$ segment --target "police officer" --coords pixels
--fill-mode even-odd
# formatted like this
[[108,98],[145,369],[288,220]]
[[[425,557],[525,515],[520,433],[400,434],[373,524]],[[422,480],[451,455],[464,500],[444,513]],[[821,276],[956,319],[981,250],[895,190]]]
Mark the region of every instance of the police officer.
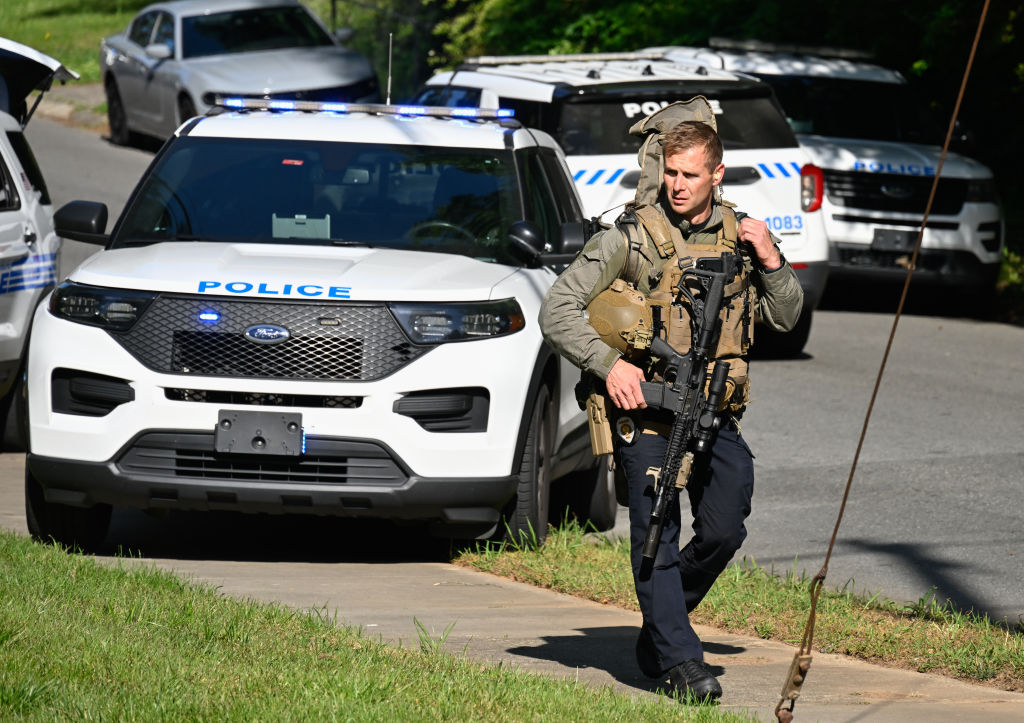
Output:
[[[764,222],[738,214],[720,200],[718,190],[724,172],[722,144],[716,132],[714,116],[706,100],[700,96],[684,103],[675,103],[637,123],[629,132],[648,138],[638,154],[642,170],[635,201],[612,227],[597,233],[551,287],[541,308],[540,325],[548,342],[587,374],[603,382],[612,429],[621,430],[614,440],[615,461],[628,486],[632,570],[643,622],[636,646],[637,661],[645,676],[666,680],[683,698],[705,700],[721,697],[722,688],[703,661],[703,648],[687,614],[701,601],[745,539],[754,481],[752,455],[735,422],[747,403],[746,355],[751,339],[753,314],[774,330],[787,331],[794,326],[802,309],[802,289]],[[650,331],[665,337],[681,354],[689,350],[690,329],[686,306],[676,299],[665,305],[680,268],[695,257],[714,256],[727,249],[740,254],[744,262],[721,315],[723,327],[715,358],[729,358],[731,368],[724,420],[708,455],[697,461],[686,489],[693,518],[693,536],[680,551],[680,506],[668,515],[654,563],[645,565],[641,554],[653,504],[653,480],[647,469],[662,466],[672,419],[646,407],[639,382],[658,377],[648,355],[635,355],[648,315],[632,328],[599,333],[601,310],[622,305],[593,303],[598,296],[624,290],[659,305],[661,324]]]

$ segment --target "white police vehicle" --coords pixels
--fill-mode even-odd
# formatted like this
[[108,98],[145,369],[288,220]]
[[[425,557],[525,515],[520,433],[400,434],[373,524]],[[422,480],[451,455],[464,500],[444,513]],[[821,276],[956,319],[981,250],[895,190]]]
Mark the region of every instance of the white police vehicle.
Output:
[[228,99],[223,112],[185,122],[157,155],[108,236],[104,205],[76,200],[56,211],[61,236],[106,245],[59,286],[36,314],[28,372],[29,450],[26,467],[27,519],[32,535],[87,546],[99,545],[108,531],[111,508],[297,513],[419,521],[452,538],[545,533],[549,516],[561,516],[548,496],[552,480],[576,513],[604,530],[614,523],[616,507],[609,472],[595,464],[583,415],[572,392],[579,373],[544,344],[536,319],[543,296],[556,276],[549,264],[566,262],[583,243],[582,211],[562,154],[552,138],[499,113],[445,109]]
[[770,345],[777,354],[798,355],[809,335],[813,311],[822,295],[828,274],[828,249],[821,217],[809,204],[820,195],[820,175],[788,126],[769,86],[750,76],[710,68],[692,60],[668,61],[661,52],[625,53],[473,57],[453,71],[438,72],[415,97],[415,102],[463,107],[510,108],[526,123],[550,132],[561,144],[588,214],[612,221],[627,201],[633,200],[639,175],[637,156],[640,140],[627,134],[631,125],[669,103],[702,94],[711,102],[725,150],[724,198],[752,216],[764,219],[782,242],[782,250],[795,269],[805,292],[805,307],[795,330],[783,335],[758,327],[761,349]]
[[[864,61],[866,54],[844,49],[799,46],[711,38],[711,48],[673,47],[647,49],[673,58],[695,60],[711,67],[755,74],[772,86],[801,144],[820,170],[822,192],[814,203],[821,207],[831,250],[831,278],[874,281],[903,281],[938,166],[945,127],[915,100],[902,74]],[[997,201],[992,171],[982,164],[964,155],[948,152],[914,272],[915,283],[966,287],[978,299],[988,298],[998,273],[1004,241],[1004,222]]]
[[16,449],[22,446],[22,397],[23,357],[34,311],[39,301],[55,285],[60,241],[53,228],[53,211],[46,184],[24,132],[36,105],[29,107],[28,98],[33,91],[41,91],[35,103],[56,79],[61,83],[78,78],[77,74],[67,69],[58,61],[29,47],[0,37],[0,420],[6,419],[3,436],[6,447]]

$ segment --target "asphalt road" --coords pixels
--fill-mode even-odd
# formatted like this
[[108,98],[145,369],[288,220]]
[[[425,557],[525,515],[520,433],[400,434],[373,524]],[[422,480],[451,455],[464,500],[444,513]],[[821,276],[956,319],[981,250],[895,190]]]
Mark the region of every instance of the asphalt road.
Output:
[[[1024,507],[1019,500],[1024,481],[1024,359],[1024,329],[995,323],[916,314],[902,317],[864,444],[837,544],[829,566],[827,584],[882,596],[903,603],[930,596],[1015,622],[1024,618],[1024,553],[1018,540],[1024,525]],[[753,365],[753,402],[741,426],[756,455],[757,485],[748,539],[741,553],[778,572],[793,569],[813,575],[822,565],[892,322],[891,314],[857,312],[845,303],[840,310],[818,311],[804,359],[781,361],[756,360]],[[369,583],[378,567],[364,565],[368,560],[443,560],[443,547],[420,544],[415,532],[403,535],[371,526],[274,519],[188,516],[156,521],[137,513],[125,513],[115,520],[122,538],[144,554],[186,559],[269,560],[292,564],[325,559],[348,564]],[[75,198],[105,201],[116,215],[153,153],[114,147],[96,135],[38,118],[28,133],[57,206]],[[21,517],[18,496],[0,495],[0,523],[7,525]],[[64,275],[92,248],[70,244],[61,263]],[[18,474],[9,459],[0,466],[0,475]]]

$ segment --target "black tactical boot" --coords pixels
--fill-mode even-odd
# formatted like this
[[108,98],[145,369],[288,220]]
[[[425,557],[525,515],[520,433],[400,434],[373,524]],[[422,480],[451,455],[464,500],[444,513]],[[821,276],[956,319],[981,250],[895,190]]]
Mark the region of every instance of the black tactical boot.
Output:
[[709,671],[702,661],[695,659],[689,659],[675,666],[668,671],[668,677],[672,686],[684,702],[709,702],[722,696],[722,689],[716,678]]
[[661,678],[663,671],[659,663],[655,648],[645,624],[641,629],[636,643],[635,652],[638,665],[641,671],[646,677],[654,679]]

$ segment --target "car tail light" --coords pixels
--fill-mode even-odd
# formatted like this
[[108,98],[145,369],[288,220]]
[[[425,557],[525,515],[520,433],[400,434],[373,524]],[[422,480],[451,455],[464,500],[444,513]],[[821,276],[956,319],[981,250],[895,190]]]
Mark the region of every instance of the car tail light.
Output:
[[822,169],[812,164],[805,164],[801,169],[801,204],[803,211],[811,212],[821,209],[824,191],[824,175]]

